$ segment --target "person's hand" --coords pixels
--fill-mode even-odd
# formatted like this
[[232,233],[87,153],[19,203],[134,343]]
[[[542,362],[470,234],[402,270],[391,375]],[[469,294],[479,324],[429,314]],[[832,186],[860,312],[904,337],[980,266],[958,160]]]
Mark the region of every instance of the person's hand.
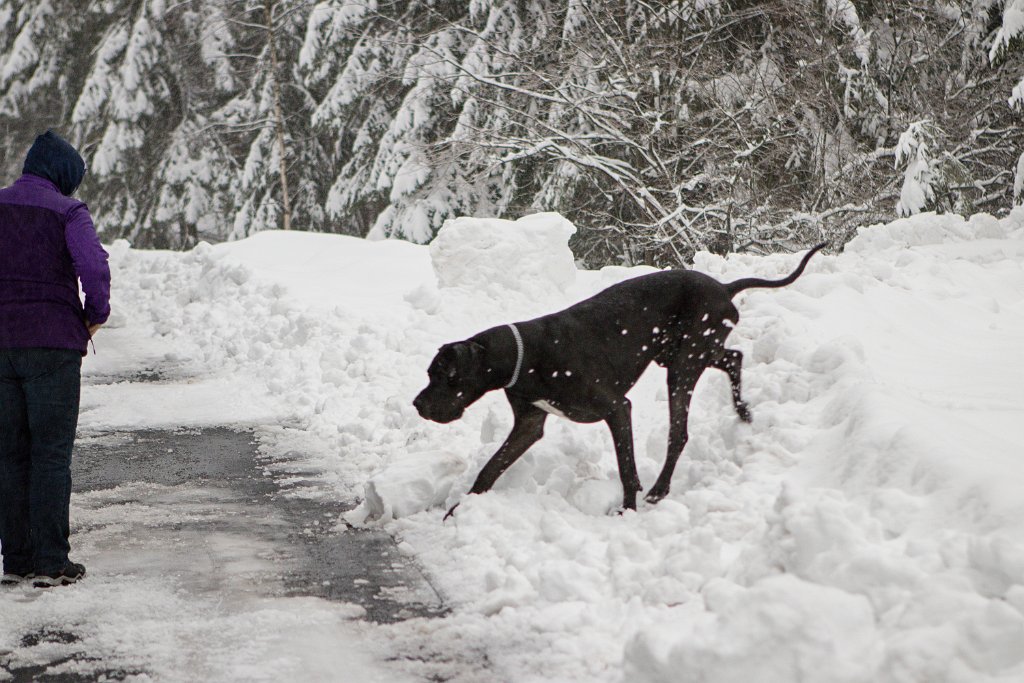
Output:
[[96,324],[94,325],[86,321],[87,330],[90,338],[92,338],[96,333],[102,326],[102,324]]

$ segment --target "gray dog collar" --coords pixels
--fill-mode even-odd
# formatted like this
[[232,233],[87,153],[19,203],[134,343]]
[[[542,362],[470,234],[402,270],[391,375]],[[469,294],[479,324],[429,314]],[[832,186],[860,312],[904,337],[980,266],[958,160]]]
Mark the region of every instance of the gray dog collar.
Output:
[[507,326],[511,331],[515,339],[517,351],[517,357],[514,371],[510,381],[504,388],[510,388],[515,385],[519,378],[521,370],[524,354],[524,345],[520,334],[517,328],[514,324],[508,324]]

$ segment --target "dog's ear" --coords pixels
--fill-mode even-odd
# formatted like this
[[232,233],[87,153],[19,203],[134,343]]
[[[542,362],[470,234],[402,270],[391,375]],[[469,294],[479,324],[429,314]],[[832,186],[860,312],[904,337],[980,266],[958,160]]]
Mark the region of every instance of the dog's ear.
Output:
[[465,371],[476,367],[483,356],[485,349],[482,345],[477,342],[469,340],[452,344],[452,348],[455,353],[455,358],[456,364],[461,371]]

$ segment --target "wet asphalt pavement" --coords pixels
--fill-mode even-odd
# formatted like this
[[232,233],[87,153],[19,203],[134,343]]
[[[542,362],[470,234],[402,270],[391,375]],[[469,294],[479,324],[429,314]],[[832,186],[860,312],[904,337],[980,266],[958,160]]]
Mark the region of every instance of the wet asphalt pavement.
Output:
[[[222,428],[194,430],[116,433],[80,439],[73,468],[75,492],[109,489],[134,481],[188,491],[197,491],[226,512],[183,524],[175,521],[168,530],[185,554],[202,557],[203,538],[222,533],[252,537],[261,544],[275,547],[270,561],[279,569],[262,580],[265,593],[277,596],[311,596],[357,604],[366,609],[366,618],[377,623],[389,623],[416,616],[435,615],[443,611],[440,599],[418,567],[398,551],[394,538],[380,530],[339,528],[339,519],[350,507],[334,502],[303,497],[301,486],[285,489],[264,473],[257,451],[258,444],[251,433]],[[194,535],[193,544],[181,539]],[[217,566],[206,568],[216,574]]]
[[[417,565],[399,551],[393,537],[381,531],[346,528],[340,517],[349,508],[300,483],[278,484],[261,461],[257,441],[251,432],[217,427],[176,431],[136,431],[80,434],[73,462],[74,493],[92,506],[122,506],[128,515],[110,548],[89,564],[89,572],[153,572],[153,547],[164,548],[159,565],[185,590],[205,596],[241,591],[264,597],[310,596],[358,605],[365,609],[365,619],[383,624],[419,617],[444,616],[445,605]],[[27,666],[0,652],[0,680],[70,682],[120,680],[146,671],[104,667],[87,652],[65,653],[80,639],[72,630],[55,623],[21,635],[21,647],[38,649],[51,644],[62,644],[60,658]],[[50,671],[69,663],[90,663],[88,675]],[[133,502],[147,510],[147,519],[134,522],[130,517]],[[146,546],[148,557],[133,557],[134,545]],[[161,381],[158,372],[132,381]],[[132,534],[144,533],[145,543],[135,544]],[[73,501],[72,546],[76,532]]]

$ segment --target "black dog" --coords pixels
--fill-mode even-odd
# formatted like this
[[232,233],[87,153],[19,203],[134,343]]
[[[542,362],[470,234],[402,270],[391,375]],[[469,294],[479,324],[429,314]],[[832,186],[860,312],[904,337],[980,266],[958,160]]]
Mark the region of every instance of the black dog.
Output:
[[476,494],[488,491],[500,475],[541,437],[548,413],[585,423],[605,421],[611,429],[623,491],[623,508],[635,509],[637,492],[642,490],[634,462],[630,402],[625,396],[652,360],[666,368],[670,405],[670,428],[667,457],[659,477],[645,498],[653,504],[668,494],[674,469],[688,438],[687,419],[691,395],[700,376],[710,366],[728,373],[735,408],[741,420],[750,422],[750,412],[740,396],[742,352],[724,347],[724,341],[740,315],[730,299],[747,288],[781,288],[796,281],[821,243],[804,256],[794,273],[778,281],[746,277],[726,285],[696,271],[670,270],[626,280],[564,310],[529,321],[495,327],[462,341],[443,345],[428,368],[429,384],[413,401],[421,417],[445,424],[453,421],[486,392],[504,388],[515,417],[510,435],[481,471],[470,492]]

